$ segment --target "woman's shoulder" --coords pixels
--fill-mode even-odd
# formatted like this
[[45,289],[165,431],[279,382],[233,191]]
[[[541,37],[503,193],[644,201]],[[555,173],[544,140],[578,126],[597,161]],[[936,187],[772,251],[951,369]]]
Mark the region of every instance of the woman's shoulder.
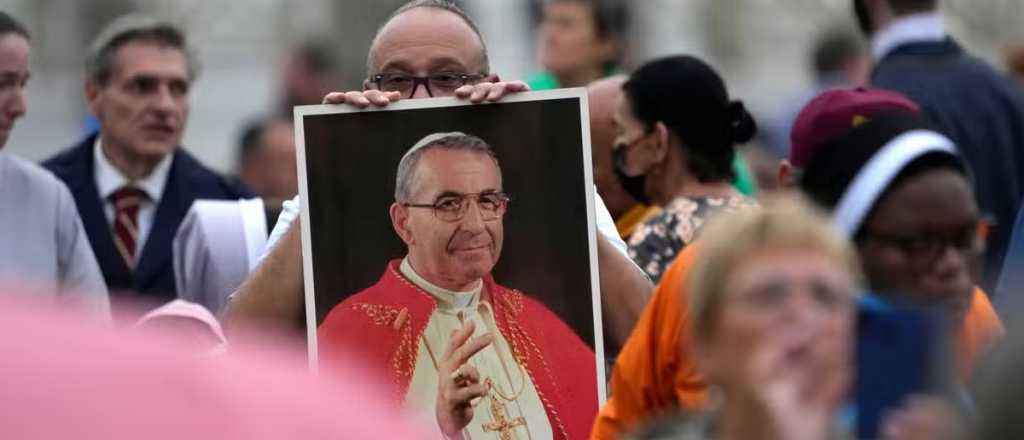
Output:
[[681,219],[699,218],[703,219],[716,213],[721,210],[732,210],[758,206],[756,200],[742,194],[738,195],[723,197],[703,196],[680,196],[673,200],[665,209],[664,214]]

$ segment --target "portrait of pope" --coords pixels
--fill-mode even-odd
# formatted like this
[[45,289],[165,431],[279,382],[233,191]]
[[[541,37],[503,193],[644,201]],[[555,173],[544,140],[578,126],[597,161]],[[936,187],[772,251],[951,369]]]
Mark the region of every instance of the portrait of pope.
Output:
[[322,371],[330,371],[332,356],[357,356],[389,378],[395,402],[435,425],[444,438],[483,439],[515,439],[538,438],[573,439],[587,437],[598,406],[595,356],[593,350],[551,310],[525,293],[500,284],[490,275],[501,255],[504,238],[503,219],[513,200],[503,191],[501,167],[496,153],[484,139],[463,132],[431,133],[407,150],[397,166],[394,200],[388,211],[393,229],[406,247],[405,257],[387,263],[377,283],[345,299],[330,310],[316,331]]

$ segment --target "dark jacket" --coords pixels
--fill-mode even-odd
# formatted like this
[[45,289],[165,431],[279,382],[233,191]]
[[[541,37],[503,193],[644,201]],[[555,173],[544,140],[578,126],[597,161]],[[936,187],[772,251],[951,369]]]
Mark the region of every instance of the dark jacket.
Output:
[[981,210],[997,222],[988,240],[981,286],[991,293],[998,276],[1024,189],[1024,94],[1017,85],[980,60],[965,53],[955,41],[948,39],[940,42],[907,43],[897,47],[879,61],[872,75],[873,85],[903,93],[919,104],[930,122],[954,141],[972,169],[976,192]]
[[115,248],[111,227],[106,218],[103,205],[96,185],[93,150],[96,139],[95,134],[42,163],[65,183],[72,193],[92,247],[106,282],[112,293],[131,291],[157,303],[177,298],[172,261],[172,242],[179,225],[195,199],[239,199],[253,196],[247,189],[233,184],[205,166],[181,148],[175,149],[164,192],[156,209],[152,227],[142,250],[135,273],[131,272]]

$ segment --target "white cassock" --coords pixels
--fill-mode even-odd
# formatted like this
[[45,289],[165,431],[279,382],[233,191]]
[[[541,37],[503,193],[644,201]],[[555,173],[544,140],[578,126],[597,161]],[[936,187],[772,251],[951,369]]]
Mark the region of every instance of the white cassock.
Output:
[[[470,292],[456,292],[444,289],[430,283],[417,274],[405,258],[400,267],[402,275],[433,296],[437,303],[418,345],[415,369],[406,398],[406,406],[424,425],[437,427],[435,406],[438,393],[438,366],[444,354],[450,334],[468,320],[475,321],[475,337],[488,333],[494,335],[494,342],[473,356],[468,363],[478,370],[482,381],[490,378],[495,389],[488,390],[489,395],[480,400],[474,410],[474,418],[463,431],[463,436],[467,439],[552,439],[553,433],[546,412],[534,384],[525,370],[515,359],[507,341],[498,329],[489,302],[480,300],[483,283]],[[493,429],[503,423],[497,418],[504,418],[505,423],[523,422],[504,431],[510,435],[503,438],[500,430]],[[492,408],[492,400],[500,405]]]
[[214,315],[219,314],[227,303],[230,295],[237,289],[256,265],[267,239],[267,225],[263,201],[259,198],[245,200],[196,200],[180,224],[173,242],[173,266],[179,298],[205,306]]

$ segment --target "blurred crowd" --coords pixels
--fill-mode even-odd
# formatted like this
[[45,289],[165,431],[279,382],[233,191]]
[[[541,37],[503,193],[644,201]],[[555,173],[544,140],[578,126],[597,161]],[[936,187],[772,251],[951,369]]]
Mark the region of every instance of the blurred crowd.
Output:
[[[1005,71],[974,56],[946,29],[940,0],[846,0],[854,27],[826,26],[806,57],[814,81],[766,114],[754,114],[708,60],[684,53],[626,64],[630,2],[622,0],[545,0],[536,4],[539,73],[512,79],[490,69],[486,36],[458,3],[447,0],[411,0],[384,19],[366,52],[366,76],[360,90],[340,90],[341,70],[329,40],[313,39],[295,44],[280,65],[280,95],[272,106],[237,130],[233,172],[223,176],[189,153],[181,138],[189,123],[191,88],[202,77],[192,39],[174,23],[141,13],[117,17],[97,33],[82,58],[82,91],[94,128],[55,155],[37,164],[3,150],[19,119],[36,104],[24,95],[32,76],[32,46],[46,30],[28,28],[16,17],[0,11],[0,287],[0,352],[0,438],[412,438],[713,439],[1024,439],[1024,423],[1015,417],[1024,388],[1014,379],[1024,364],[1024,330],[1018,328],[1024,297],[1024,48],[1007,45]],[[479,373],[461,369],[469,357],[440,369],[436,416],[426,422],[389,397],[389,377],[353,358],[333,357],[313,376],[305,364],[306,323],[294,106],[317,104],[380,109],[401,100],[451,96],[471,104],[499,101],[524,92],[585,86],[598,213],[596,241],[608,392],[597,409],[574,393],[544,397],[548,384],[527,382],[547,425],[540,430],[496,423],[478,433],[467,426],[483,412]],[[471,326],[452,333],[466,345],[481,344]],[[387,317],[397,331],[405,317]]]

